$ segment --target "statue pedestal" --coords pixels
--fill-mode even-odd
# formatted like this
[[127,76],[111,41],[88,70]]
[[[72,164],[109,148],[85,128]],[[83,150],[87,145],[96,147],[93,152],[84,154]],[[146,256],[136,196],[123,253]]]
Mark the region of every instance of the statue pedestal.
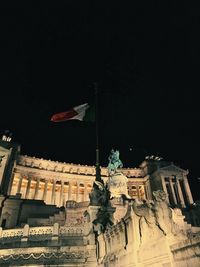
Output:
[[128,178],[126,176],[119,172],[117,172],[109,177],[108,182],[108,187],[110,191],[111,195],[111,198],[121,198],[122,195],[124,195],[128,198],[130,198],[130,196],[128,194],[127,186]]
[[127,213],[128,205],[129,205],[127,201],[124,202],[122,198],[113,198],[111,201],[111,205],[116,209],[114,215],[113,213],[113,218],[115,223],[119,222],[126,214]]
[[111,202],[112,206],[116,208],[116,212],[114,214],[114,218],[115,222],[120,221],[125,215],[127,211],[127,207],[128,203],[123,201],[122,195],[124,195],[127,199],[131,198],[128,194],[127,185],[128,179],[126,176],[119,172],[117,172],[109,177],[108,183],[108,187],[110,191],[111,195]]

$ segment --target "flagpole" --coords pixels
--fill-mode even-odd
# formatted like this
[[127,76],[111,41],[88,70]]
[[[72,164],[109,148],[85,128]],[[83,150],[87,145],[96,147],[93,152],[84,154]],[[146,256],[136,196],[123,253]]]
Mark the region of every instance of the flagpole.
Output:
[[96,181],[102,182],[101,175],[100,165],[99,152],[99,122],[98,105],[98,88],[97,83],[94,83],[95,95],[95,120],[96,136]]

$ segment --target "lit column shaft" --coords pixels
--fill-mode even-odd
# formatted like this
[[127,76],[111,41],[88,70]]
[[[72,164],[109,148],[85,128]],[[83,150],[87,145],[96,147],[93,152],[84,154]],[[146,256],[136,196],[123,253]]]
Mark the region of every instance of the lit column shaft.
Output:
[[185,203],[183,195],[180,184],[178,177],[177,179],[177,187],[180,200],[180,203],[182,207],[185,207]]
[[77,185],[76,198],[77,203],[79,200],[79,183],[77,181]]
[[37,199],[39,191],[39,188],[40,178],[37,178],[36,186],[35,189],[34,198],[32,199]]
[[25,198],[28,199],[30,191],[31,183],[31,179],[32,181],[31,177],[28,177],[28,181],[25,195]]
[[68,191],[68,200],[72,200],[72,186],[71,182],[69,182]]
[[136,185],[137,193],[138,200],[140,200],[140,196],[139,185]]
[[48,180],[45,180],[44,190],[43,195],[43,200],[46,201],[47,192],[48,188]]
[[84,201],[88,200],[87,199],[87,185],[88,184],[84,183]]
[[51,200],[51,204],[53,204],[54,206],[55,202],[55,192],[56,186],[56,182],[57,181],[53,180],[52,193]]
[[65,182],[61,181],[61,185],[60,194],[60,199],[59,203],[60,201],[60,206],[63,206],[63,195],[64,187],[64,183]]
[[17,193],[20,193],[22,184],[23,177],[21,176],[20,176],[18,184]]
[[172,179],[172,177],[169,177],[169,182],[172,194],[174,204],[176,205],[177,203],[177,201],[174,189]]
[[184,181],[183,179],[184,182],[184,186],[187,199],[189,204],[193,204],[194,203],[193,198],[191,193],[190,188],[187,177],[184,177]]
[[167,201],[169,204],[169,198],[166,185],[165,180],[166,179],[162,176],[161,178],[163,190],[166,194],[167,196]]

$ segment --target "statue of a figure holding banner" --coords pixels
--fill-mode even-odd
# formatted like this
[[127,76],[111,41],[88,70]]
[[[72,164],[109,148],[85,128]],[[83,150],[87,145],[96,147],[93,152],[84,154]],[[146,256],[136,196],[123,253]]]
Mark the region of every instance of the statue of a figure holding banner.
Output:
[[117,149],[115,152],[113,148],[111,151],[111,153],[108,159],[109,159],[108,170],[109,174],[112,175],[116,173],[117,173],[117,169],[120,168],[124,167],[123,166],[122,162],[119,158],[119,152]]

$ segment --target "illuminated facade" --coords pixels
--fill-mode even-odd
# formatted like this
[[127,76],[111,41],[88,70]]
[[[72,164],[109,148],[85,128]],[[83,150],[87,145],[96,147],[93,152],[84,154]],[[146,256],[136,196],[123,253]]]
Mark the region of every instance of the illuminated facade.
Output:
[[[89,201],[89,197],[95,177],[95,166],[87,166],[63,163],[31,157],[19,155],[14,166],[8,192],[9,195],[21,194],[21,198],[44,200],[46,204],[52,204],[59,207],[64,206],[67,200],[73,200],[77,202]],[[161,162],[151,159],[143,162],[139,168],[134,168],[122,169],[121,171],[128,179],[127,185],[128,193],[132,198],[137,198],[140,200],[148,200],[152,199],[152,191],[151,186],[153,190],[160,189],[164,190],[168,195],[168,201],[170,205],[178,205],[185,208],[187,205],[194,204],[187,177],[188,172],[168,162]],[[108,181],[108,173],[107,168],[101,167],[101,173],[104,181]],[[153,173],[149,174],[148,168],[155,168]],[[161,167],[156,166],[161,164]]]
[[[0,266],[36,266],[123,267],[136,267],[191,266],[195,267],[200,266],[199,254],[200,236],[200,224],[197,213],[192,210],[192,216],[188,224],[182,212],[194,206],[193,200],[188,181],[188,171],[176,166],[172,162],[167,162],[160,158],[152,156],[145,159],[138,168],[124,168],[119,170],[120,175],[112,177],[113,181],[112,186],[107,168],[101,167],[101,173],[104,183],[108,183],[112,192],[111,206],[106,209],[106,214],[102,212],[102,218],[109,213],[112,223],[103,230],[101,219],[95,223],[101,205],[91,205],[90,199],[95,179],[95,166],[87,166],[57,162],[20,155],[20,146],[3,139],[0,143],[0,179],[1,187],[0,204],[1,208],[0,221]],[[119,192],[124,192],[126,199],[119,197]],[[128,182],[124,187],[124,181]]]

